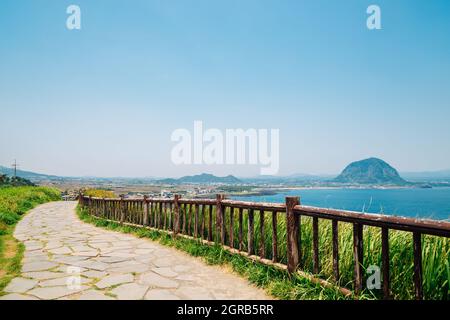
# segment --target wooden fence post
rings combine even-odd
[[[314,274],[318,274],[320,273],[319,252],[319,220],[317,217],[313,217],[313,272]]]
[[[294,213],[293,209],[295,206],[300,204],[300,197],[286,197],[286,209],[287,241],[287,247],[288,269],[289,273],[294,273],[299,264],[299,231],[299,216]]]
[[[180,231],[180,210],[179,203],[180,195],[176,194],[174,196],[174,227],[173,225],[174,230],[174,234],[177,235]]]
[[[216,213],[218,224],[218,226],[220,230],[220,234],[221,244],[225,246],[225,211],[222,202],[223,199],[225,199],[225,195],[221,194],[217,194],[216,197]]]
[[[213,206],[211,205],[209,205],[209,209],[208,212],[209,216],[208,225],[208,241],[213,241],[213,229],[212,225],[213,219]]]
[[[198,236],[198,228],[199,212],[199,205],[196,205],[195,203],[194,208],[195,208],[194,215],[194,237],[197,238]]]
[[[120,195],[120,224],[124,224],[123,223],[125,219],[125,207],[124,196],[122,195]]]
[[[248,212],[248,229],[247,236],[248,248],[247,252],[249,256],[253,255],[254,253],[254,209],[249,209]]]
[[[279,262],[278,261],[278,237],[277,232],[278,228],[277,217],[277,211],[273,211],[272,214],[272,261],[275,263]]]
[[[239,251],[243,251],[244,250],[243,233],[243,208],[239,208],[239,228],[238,233],[239,247]]]
[[[234,217],[235,209],[234,207],[230,207],[230,217],[229,234],[229,246],[232,248],[234,248]]]
[[[92,196],[89,196],[88,203],[89,210],[88,208],[89,215],[91,215],[92,217],[93,213],[93,205]]]
[[[339,283],[340,279],[339,262],[339,228],[338,221],[334,219],[332,221],[332,241],[333,261],[333,270],[334,278],[337,283]]]
[[[102,205],[103,210],[102,217],[105,218],[107,214],[107,202],[105,198],[103,198],[102,201],[103,202]]]
[[[265,245],[265,223],[264,208],[260,208],[262,209],[259,209],[260,219],[260,236],[259,243],[260,241],[259,248],[259,252],[260,258],[264,259],[266,258]]]
[[[79,202],[79,205],[82,209],[84,206],[83,200],[83,195],[80,191],[79,194],[78,198]]]
[[[146,195],[144,195],[143,202],[143,224],[144,226],[148,225],[148,216],[149,212],[148,208],[148,196]]]
[[[354,222],[353,227],[353,243],[354,265],[354,280],[355,284],[354,286],[355,294],[358,295],[362,292],[363,288],[363,225]]]

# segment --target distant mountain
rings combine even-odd
[[[132,183],[133,184],[146,184],[151,183],[161,178],[148,176],[146,177],[107,177],[85,176],[61,176],[44,174],[21,170],[17,170],[17,176],[23,178],[28,179],[34,182],[51,181],[55,182],[58,181],[73,181],[80,182],[78,181],[103,182]],[[13,176],[15,171],[11,168],[0,166],[0,174],[5,174],[9,176]]]
[[[237,184],[242,183],[242,181],[231,175],[224,177],[220,177],[209,174],[205,174],[190,176],[186,176],[179,179],[158,179],[153,177],[139,178],[115,177],[66,177],[51,175],[37,173],[29,171],[17,170],[17,176],[37,183],[45,181],[50,181],[54,182],[59,181],[71,181],[84,182],[88,181],[93,182],[112,182],[119,183],[142,184],[154,183],[177,184]],[[8,167],[0,166],[0,174],[4,174],[9,176],[13,176],[14,170]]]
[[[57,176],[51,175],[42,174],[28,171],[18,170],[17,171],[17,176],[26,179],[36,182],[36,181],[49,180],[59,180],[63,178]],[[15,171],[11,168],[0,166],[0,174],[5,174],[9,176],[13,176]]]
[[[203,174],[191,176],[185,176],[181,178],[177,179],[166,179],[158,180],[157,183],[170,184],[237,184],[242,183],[242,181],[231,175],[225,177],[221,177],[215,176],[211,174],[207,174],[203,173]]]
[[[340,183],[361,184],[394,185],[403,185],[409,183],[402,178],[401,178],[397,170],[381,159],[375,158],[371,158],[354,162],[348,165],[338,177],[332,181]]]

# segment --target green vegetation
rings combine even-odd
[[[431,236],[422,236],[423,275],[424,295],[426,299],[448,300],[450,275],[449,265],[450,249],[450,239]],[[391,230],[389,235],[390,253],[391,289],[394,299],[414,299],[413,270],[413,248],[412,233]],[[340,223],[339,229],[340,269],[341,275],[340,284],[351,289],[354,265],[353,258],[353,225],[346,223]],[[363,233],[364,261],[364,271],[370,266],[382,266],[381,243],[381,229],[373,227],[364,227]],[[330,277],[332,273],[332,242],[331,221],[319,220],[319,234],[320,262],[322,277]],[[302,244],[304,248],[303,265],[306,271],[312,272],[313,268],[312,245],[312,218],[302,218]],[[368,291],[365,293],[381,299],[382,295],[381,290]]]
[[[43,187],[29,187],[4,187],[0,188],[0,294],[11,279],[20,274],[21,262],[24,250],[24,246],[12,236],[15,224],[20,220],[22,215],[37,205],[43,203],[60,199],[60,192],[55,189]]]
[[[32,182],[28,180],[17,176],[15,177],[8,177],[8,176],[4,174],[0,174],[0,187],[11,186],[35,186]]]
[[[117,198],[117,197],[114,192],[106,190],[100,189],[88,189],[83,192],[83,193],[86,197],[87,196],[102,198]]]
[[[423,260],[423,286],[425,299],[442,300],[449,300],[450,270],[449,266],[450,248],[450,239],[431,236],[422,236]],[[414,299],[413,268],[413,251],[412,234],[408,232],[390,230],[389,238],[390,252],[391,287],[393,298],[398,299]],[[353,252],[353,225],[349,223],[339,223],[339,258],[340,274],[339,285],[352,290],[354,269]],[[331,281],[333,275],[332,262],[332,234],[331,221],[319,219],[319,232],[320,278]],[[363,267],[365,271],[371,266],[381,267],[381,228],[367,227],[363,228],[363,236],[364,256]],[[302,216],[301,223],[301,244],[302,250],[301,269],[306,272],[313,273],[312,238],[312,218]],[[282,263],[287,264],[286,249],[286,228],[284,214],[278,214],[277,228],[278,250],[278,260]],[[272,216],[269,212],[265,212],[264,226],[265,250],[267,259],[272,259]],[[127,209],[126,222],[142,224],[142,209],[138,206],[131,206]],[[259,211],[254,210],[254,240],[255,254],[259,253],[261,223]],[[189,234],[193,235],[194,223],[192,210],[181,205],[181,225],[186,214],[186,226]],[[243,215],[243,251],[247,252],[248,213],[245,209]],[[239,248],[238,231],[238,225],[239,217],[238,210],[233,210],[234,228],[234,248]],[[382,290],[365,290],[364,295],[375,299],[382,298]],[[207,238],[207,227],[209,223],[209,205],[204,210],[205,227],[203,238]],[[231,212],[228,208],[225,213],[227,230],[226,242],[228,245]],[[160,217],[159,221],[163,224],[165,220],[169,226],[173,215],[167,209],[167,218]],[[213,228],[213,239],[220,243],[218,230]],[[214,206],[212,215],[213,219],[212,226],[216,226]],[[155,210],[151,210],[150,221],[154,221]],[[202,221],[201,210],[199,216],[199,221]],[[372,273],[366,273],[366,279]]]
[[[450,276],[449,260],[450,256],[450,239],[431,236],[422,236],[423,260],[423,277],[424,295],[425,299],[446,300],[450,298],[449,290]],[[415,299],[414,292],[413,272],[414,268],[412,233],[390,230],[389,238],[390,252],[391,287],[393,298],[398,299]],[[354,269],[353,250],[353,225],[349,223],[339,223],[339,260],[340,274],[339,285],[346,288],[352,289]],[[332,226],[329,220],[319,219],[319,237],[320,277],[327,280],[332,278],[333,273],[332,250]],[[381,267],[382,263],[381,246],[381,229],[367,226],[363,228],[363,244],[364,250],[363,269],[367,270],[371,265]],[[301,269],[306,272],[313,273],[313,242],[312,217],[301,217],[301,244],[302,250]],[[284,215],[278,214],[278,230],[277,230],[279,261],[285,264],[287,263],[286,248],[286,227]],[[266,212],[264,222],[265,250],[269,259],[271,259],[272,233],[272,217]],[[254,241],[256,250],[258,250],[260,241],[260,215],[255,210],[254,221],[255,237]],[[244,210],[244,224],[243,228],[244,240],[244,250],[247,249],[246,237],[248,226],[248,219],[247,214]],[[370,291],[366,289],[365,294],[374,298],[382,298],[382,290],[376,290]],[[238,214],[234,212],[235,229],[234,234],[235,241],[234,246],[238,248],[238,232],[237,228]],[[226,214],[226,225],[229,225],[230,214],[228,210]],[[372,274],[366,273],[366,278]]]
[[[201,258],[207,263],[213,265],[220,265],[231,268],[235,272],[245,277],[252,283],[259,287],[264,288],[268,293],[277,298],[287,300],[341,300],[350,298],[344,296],[340,291],[335,288],[325,288],[306,279],[300,276],[289,276],[287,273],[276,268],[257,263],[245,257],[238,255],[229,253],[220,246],[210,246],[202,244],[200,241],[192,240],[181,237],[174,238],[169,234],[161,231],[151,230],[143,228],[128,226],[91,216],[84,210],[78,208],[77,211],[81,220],[109,230],[130,233],[142,238],[148,238],[167,246],[170,246],[183,251],[193,256]]]

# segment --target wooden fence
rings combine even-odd
[[[198,239],[210,244],[215,243],[234,253],[238,253],[264,264],[275,266],[293,272],[301,268],[302,247],[301,234],[301,216],[312,217],[312,253],[314,274],[320,274],[319,255],[319,219],[331,220],[332,228],[332,249],[333,277],[336,281],[340,280],[338,235],[339,231],[339,222],[351,223],[353,228],[354,291],[358,295],[363,289],[363,226],[381,227],[381,241],[383,293],[385,299],[390,298],[390,281],[389,230],[400,230],[412,233],[414,260],[414,279],[415,295],[417,299],[423,299],[422,262],[422,234],[450,238],[450,223],[445,221],[425,220],[320,208],[300,205],[299,197],[287,197],[285,203],[266,203],[235,201],[226,199],[224,195],[220,194],[214,199],[182,199],[178,194],[172,199],[149,198],[137,199],[108,199],[79,196],[79,204],[93,216],[135,226],[142,226],[170,232],[176,235]],[[285,227],[285,234],[280,238],[279,229],[282,222]],[[285,252],[285,257],[280,259],[280,246]],[[255,227],[255,216],[258,217],[259,225]]]

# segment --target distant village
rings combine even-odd
[[[61,190],[63,199],[68,200],[73,200],[77,198],[80,192],[90,189],[98,189],[112,192],[117,196],[122,196],[126,198],[141,198],[145,196],[161,198],[172,198],[175,192],[185,198],[212,198],[218,193],[224,193],[235,196],[251,196],[276,194],[282,190],[304,188],[423,188],[450,187],[450,172],[435,173],[435,176],[423,176],[419,178],[412,176],[407,180],[400,176],[397,170],[381,159],[369,158],[349,164],[339,176],[321,176],[299,175],[280,177],[274,176],[247,178],[237,178],[231,175],[220,177],[207,173],[175,179],[171,178],[162,179],[152,178],[127,178],[69,177],[54,176],[19,170],[16,162],[9,168],[0,166],[0,184],[24,184],[28,183],[54,187]]]

